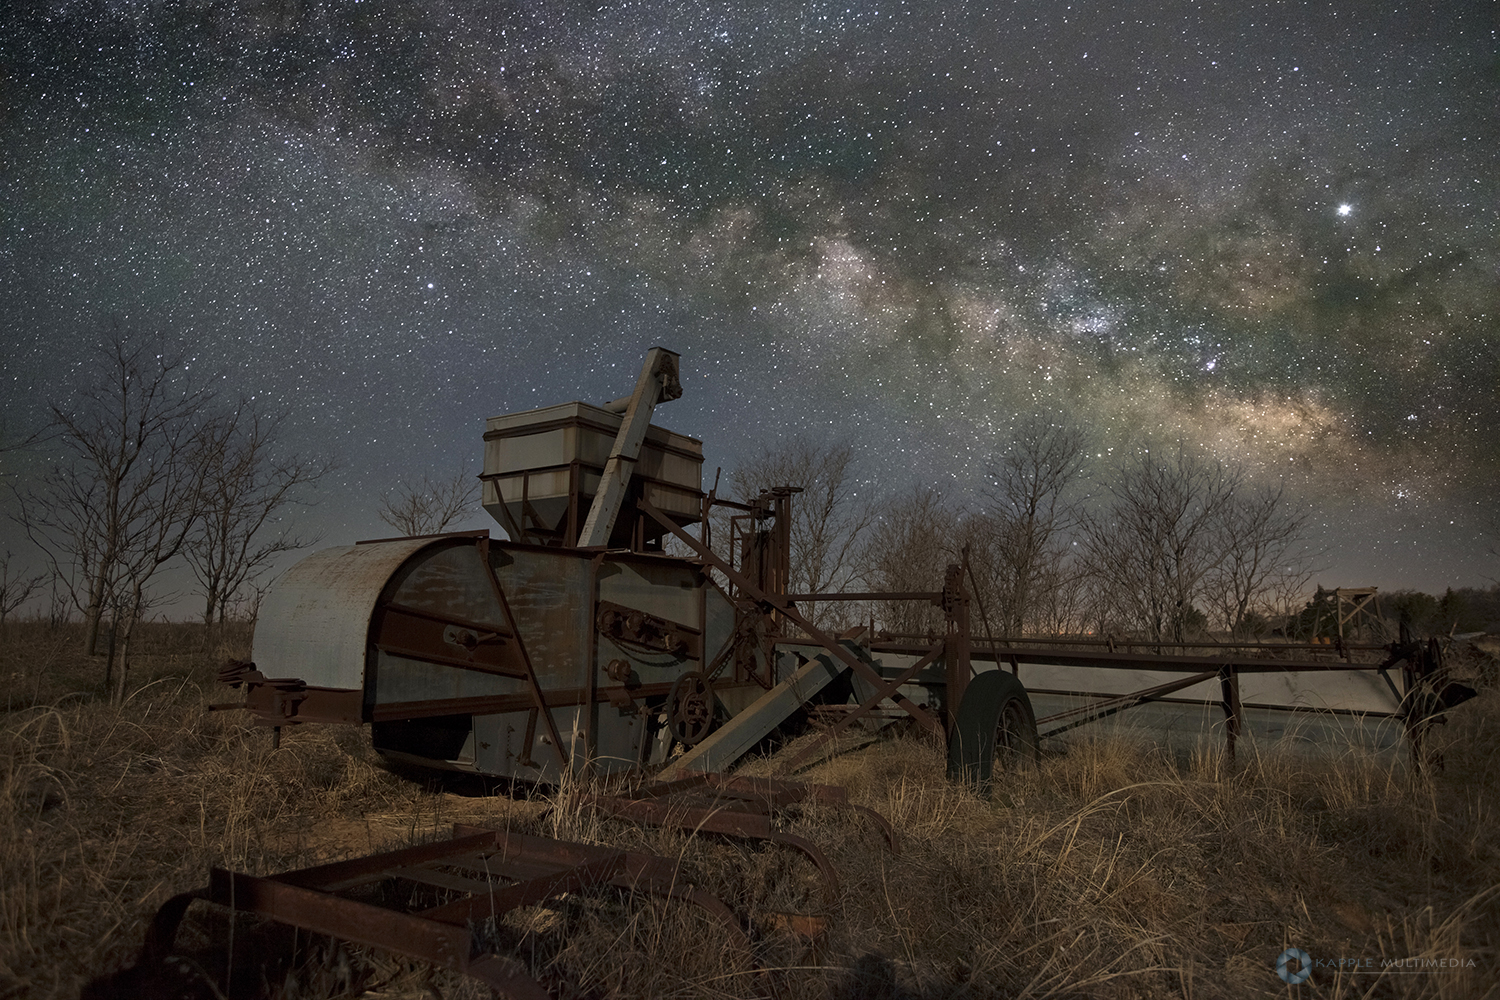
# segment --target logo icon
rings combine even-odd
[[[1312,964],[1310,957],[1306,951],[1296,947],[1286,949],[1277,959],[1275,969],[1278,976],[1286,983],[1290,985],[1299,985],[1307,981],[1311,974]],[[1297,963],[1294,969],[1293,962]]]

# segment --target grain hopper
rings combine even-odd
[[[508,541],[493,540],[483,531],[373,541],[319,551],[293,566],[265,596],[253,641],[253,664],[236,664],[224,678],[247,689],[246,706],[273,727],[308,722],[371,724],[374,748],[395,761],[504,777],[554,781],[566,770],[612,771],[637,767],[663,755],[673,742],[691,745],[705,736],[717,717],[733,715],[780,681],[764,609],[732,597],[696,562],[663,553],[662,539],[673,527],[704,522],[707,498],[701,489],[702,443],[650,423],[657,404],[680,397],[677,354],[652,348],[632,396],[599,406],[575,402],[491,418],[484,433],[483,506],[506,530]],[[766,547],[786,542],[775,530],[752,530],[744,552],[763,575],[786,561],[766,558]]]

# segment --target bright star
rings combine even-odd
[[[1348,203],[1341,203],[1337,209],[1337,214],[1342,217],[1348,217],[1352,212],[1352,205]]]

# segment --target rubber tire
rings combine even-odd
[[[1008,748],[1001,747],[1002,768],[1020,768],[1039,764],[1039,746],[1035,713],[1024,687],[1016,677],[1002,670],[981,672],[970,681],[964,694],[948,747],[948,778],[975,786],[982,794],[989,791],[996,761],[997,733],[1003,719],[1012,727]]]

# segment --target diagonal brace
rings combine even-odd
[[[804,747],[778,770],[783,773],[789,772],[816,751],[834,740],[838,734],[858,719],[866,716],[878,706],[880,702],[891,696],[922,669],[934,661],[944,652],[945,643],[940,641],[934,644],[926,655],[884,685],[873,695],[862,702],[855,711],[845,716]]]
[[[687,534],[643,496],[638,501],[639,507],[720,572],[741,591],[761,603],[773,607],[799,626],[812,640],[826,649],[856,673],[877,688],[882,688],[886,682],[874,669],[854,656],[837,641],[807,621],[787,599],[766,593],[695,538]],[[891,696],[893,701],[932,733],[941,737],[945,735],[943,727],[932,715],[898,693]]]

